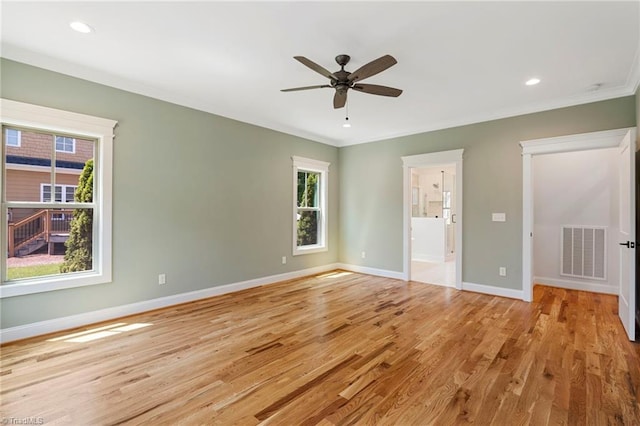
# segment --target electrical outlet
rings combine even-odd
[[[166,284],[166,274],[163,273],[158,275],[158,283],[159,285],[163,285]]]
[[[363,251],[361,253],[361,258],[364,259],[366,258],[366,253],[367,252]]]
[[[502,276],[506,276],[506,267],[500,267],[499,270],[499,275]]]
[[[504,213],[492,213],[492,221],[497,222],[506,222],[506,214]]]
[[[283,265],[287,263],[287,258],[286,256],[282,256],[282,263]]]

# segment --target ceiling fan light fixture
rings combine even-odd
[[[83,22],[78,21],[74,21],[69,24],[69,25],[72,29],[78,32],[85,34],[91,33],[93,31],[92,27],[87,24]]]
[[[344,128],[350,128],[351,126],[350,121],[349,123],[349,118],[347,117],[345,117],[345,120],[342,126]]]

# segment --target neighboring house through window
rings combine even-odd
[[[20,147],[21,145],[21,131],[16,129],[5,128],[5,136],[6,146],[15,147]]]
[[[0,174],[0,186],[1,196],[0,221],[2,240],[0,244],[0,298],[110,282],[112,273],[111,269],[112,151],[115,121],[8,100],[0,98],[0,118],[7,147],[3,151]],[[85,256],[86,261],[78,262],[75,256],[72,264],[61,261],[60,266],[23,277],[11,258],[27,255],[32,250],[51,250],[55,245],[62,246],[67,253],[72,249],[74,255]],[[73,239],[74,231],[70,223],[75,220],[84,225],[74,228],[82,234]],[[10,136],[18,134],[21,138],[18,147]],[[82,185],[81,196],[76,200],[74,191]],[[56,132],[64,132],[65,136],[58,136]]]
[[[327,205],[329,163],[300,157],[292,157],[293,163],[293,191],[294,201],[293,224],[293,254],[296,255],[319,252],[328,250],[327,235],[328,214]]]
[[[77,185],[55,185],[55,202],[61,202],[68,203],[74,201],[74,196]],[[51,202],[51,184],[41,184],[41,202]]]

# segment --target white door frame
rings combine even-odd
[[[455,226],[455,247],[456,275],[455,288],[461,290],[462,288],[462,238],[463,206],[462,202],[463,196],[463,172],[462,161],[463,149],[454,150],[401,157],[403,162],[403,279],[408,282],[411,278],[411,168],[422,168],[454,164],[456,177],[455,182],[456,221]]]
[[[523,272],[522,282],[523,290],[523,300],[531,302],[533,298],[533,249],[532,251],[534,215],[532,155],[546,154],[618,147],[620,142],[631,128],[619,129],[540,139],[521,141],[523,165],[523,232],[522,236],[523,248],[522,252]]]

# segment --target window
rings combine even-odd
[[[329,163],[298,157],[293,157],[293,191],[294,201],[293,224],[293,255],[312,253],[328,250],[327,239],[327,199]]]
[[[21,131],[16,129],[11,129],[7,128],[6,130],[5,128],[5,136],[6,146],[15,147],[20,147],[21,145]]]
[[[37,106],[0,98],[0,118],[5,136],[17,131],[29,137],[30,152],[24,156],[9,155],[3,147],[0,180],[1,201],[0,222],[2,240],[0,244],[0,297],[9,297],[88,285],[111,282],[111,230],[112,160],[113,130],[117,122],[111,120]],[[41,251],[62,246],[63,253],[84,254],[87,261],[80,268],[66,263],[64,267],[44,265],[41,273],[39,268],[33,268],[25,275],[13,259],[34,249],[34,245],[41,245]],[[73,152],[76,158],[72,161],[55,157],[58,151]],[[72,231],[73,221],[77,221],[79,231]],[[68,244],[74,232],[82,233]],[[76,199],[76,188],[82,188]],[[70,136],[58,136],[59,132]]]
[[[75,153],[75,138],[60,136],[56,136],[55,141],[55,150],[58,152]]]
[[[68,203],[74,201],[74,196],[77,185],[55,185],[55,202],[61,202]],[[47,184],[41,184],[41,202],[51,202],[51,185]]]

